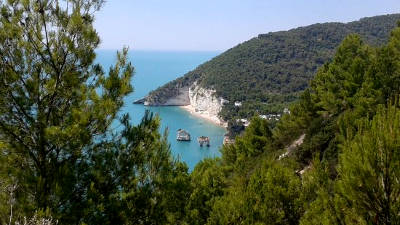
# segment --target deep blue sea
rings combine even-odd
[[[208,121],[194,116],[178,107],[147,107],[133,104],[134,101],[143,97],[150,91],[155,89],[160,86],[183,75],[203,63],[218,55],[220,52],[197,52],[159,51],[130,51],[129,58],[135,68],[135,74],[132,80],[132,84],[134,88],[134,92],[125,98],[125,104],[121,113],[129,113],[133,123],[139,123],[144,114],[145,108],[159,115],[161,119],[161,134],[167,127],[169,131],[168,139],[171,146],[171,150],[174,156],[187,163],[191,171],[199,161],[207,157],[214,157],[220,155],[219,148],[222,146],[225,129],[215,125]],[[116,51],[110,50],[98,50],[96,61],[103,66],[105,71],[116,62]],[[176,131],[179,129],[185,129],[191,134],[192,142],[180,142],[176,141]],[[211,147],[200,147],[196,138],[203,135],[210,137],[211,143]]]

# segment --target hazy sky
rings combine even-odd
[[[348,22],[364,17],[400,12],[400,0],[107,0],[106,4],[97,15],[95,25],[102,39],[101,49],[119,49],[126,44],[130,49],[171,50],[226,50],[261,33],[266,33],[273,31],[285,30],[320,22]]]

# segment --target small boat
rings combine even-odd
[[[191,138],[190,134],[186,131],[182,129],[178,129],[177,134],[177,141],[190,141],[191,139]]]
[[[210,141],[209,137],[203,136],[199,137],[198,136],[198,141],[200,145],[200,147],[204,147],[203,146],[205,143],[207,147],[210,147]]]

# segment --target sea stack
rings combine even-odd
[[[200,147],[204,147],[203,146],[205,143],[207,147],[210,147],[210,141],[209,137],[203,136],[202,136],[198,138],[198,141],[200,145]]]
[[[190,141],[191,139],[190,134],[186,131],[182,129],[178,129],[177,134],[177,140],[180,141]]]

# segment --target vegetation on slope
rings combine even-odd
[[[268,121],[255,117],[242,136],[236,138],[235,144],[224,146],[222,158],[212,161],[204,161],[197,166],[191,176],[203,184],[195,187],[194,192],[203,191],[202,200],[212,207],[199,204],[199,208],[190,208],[190,215],[199,215],[194,219],[205,224],[398,224],[400,220],[400,169],[400,107],[398,99],[400,92],[400,28],[396,28],[391,35],[390,42],[385,46],[376,48],[366,44],[356,35],[349,35],[340,46],[331,62],[321,67],[311,83],[311,87],[302,94],[299,101],[292,105],[292,114],[286,115],[271,132]],[[304,142],[287,157],[282,157],[291,143],[305,133]],[[219,186],[210,181],[209,174],[215,175],[213,181],[218,181]],[[205,164],[210,170],[204,170]],[[195,195],[193,201],[198,201]]]
[[[236,117],[250,117],[256,114],[265,114],[271,112],[281,112],[284,106],[298,98],[301,91],[305,90],[318,68],[331,59],[336,49],[344,38],[351,33],[357,33],[368,43],[374,45],[384,44],[389,34],[400,18],[399,14],[363,18],[358,21],[345,24],[341,23],[332,23],[316,24],[286,31],[262,34],[231,49],[198,67],[184,76],[173,81],[154,91],[149,94],[151,101],[162,102],[174,95],[178,87],[190,86],[195,80],[199,80],[199,84],[205,87],[215,89],[217,95],[231,102],[224,106],[221,115],[226,121]],[[235,101],[243,101],[243,106],[239,108],[233,106]]]
[[[140,124],[134,127],[130,124],[127,116],[118,117],[118,113],[123,105],[123,98],[132,91],[131,80],[134,70],[127,58],[128,49],[118,53],[116,64],[110,68],[109,74],[105,75],[100,65],[93,64],[95,57],[95,49],[99,43],[99,38],[93,26],[93,12],[99,9],[103,1],[80,0],[60,1],[20,1],[0,1],[0,183],[0,224],[16,224],[16,221],[24,221],[24,217],[33,218],[53,218],[60,224],[156,224],[160,221],[172,221],[183,216],[184,201],[187,191],[189,179],[186,165],[173,159],[165,136],[159,135],[159,119],[147,113]],[[121,128],[116,131],[110,126],[120,120]]]

